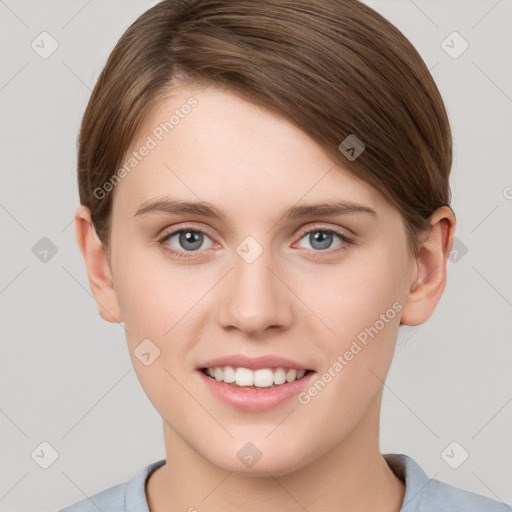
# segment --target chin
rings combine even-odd
[[[287,451],[283,451],[283,446],[277,446],[273,447],[268,442],[266,448],[260,450],[256,447],[256,443],[246,442],[248,443],[236,443],[237,446],[220,453],[203,454],[212,464],[226,471],[232,472],[241,476],[266,477],[270,474],[273,476],[281,476],[294,472],[308,463],[304,458],[304,451],[300,457],[297,448],[291,445]]]

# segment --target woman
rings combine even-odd
[[[419,54],[400,32],[372,9],[354,0],[164,1],[145,12],[123,35],[110,56],[89,101],[80,132],[78,176],[81,202],[75,217],[76,235],[101,316],[109,322],[124,322],[132,362],[143,389],[163,419],[166,458],[143,468],[134,478],[63,510],[67,511],[272,510],[353,510],[406,511],[459,510],[506,511],[504,504],[428,478],[414,460],[403,454],[380,454],[379,419],[383,386],[392,358],[400,325],[420,325],[431,317],[445,288],[447,259],[452,247],[456,218],[450,207],[449,176],[452,158],[450,126],[440,93]]]

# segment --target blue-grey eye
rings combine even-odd
[[[303,236],[301,240],[305,238],[310,245],[310,247],[305,247],[309,249],[319,250],[323,250],[331,248],[335,236],[336,237],[343,241],[342,236],[327,230],[316,229],[307,233]]]
[[[202,247],[203,243],[207,237],[206,234],[196,230],[186,229],[182,229],[170,234],[167,238],[169,244],[172,245],[172,240],[178,236],[178,247],[172,246],[180,250],[191,251],[195,251],[199,249],[205,249],[205,247]]]

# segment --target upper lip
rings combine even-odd
[[[253,370],[265,368],[276,368],[280,367],[284,368],[301,370],[302,369],[306,370],[311,369],[296,361],[273,355],[264,355],[257,357],[250,357],[240,354],[235,354],[216,358],[207,361],[200,365],[198,369],[227,366],[248,368]]]

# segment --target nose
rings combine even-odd
[[[219,299],[217,314],[219,323],[223,329],[236,329],[250,337],[258,337],[268,330],[286,330],[290,327],[293,316],[293,295],[289,288],[290,284],[286,282],[286,278],[273,262],[270,251],[264,250],[254,261],[249,262],[235,252],[233,258],[233,268],[224,281]]]

